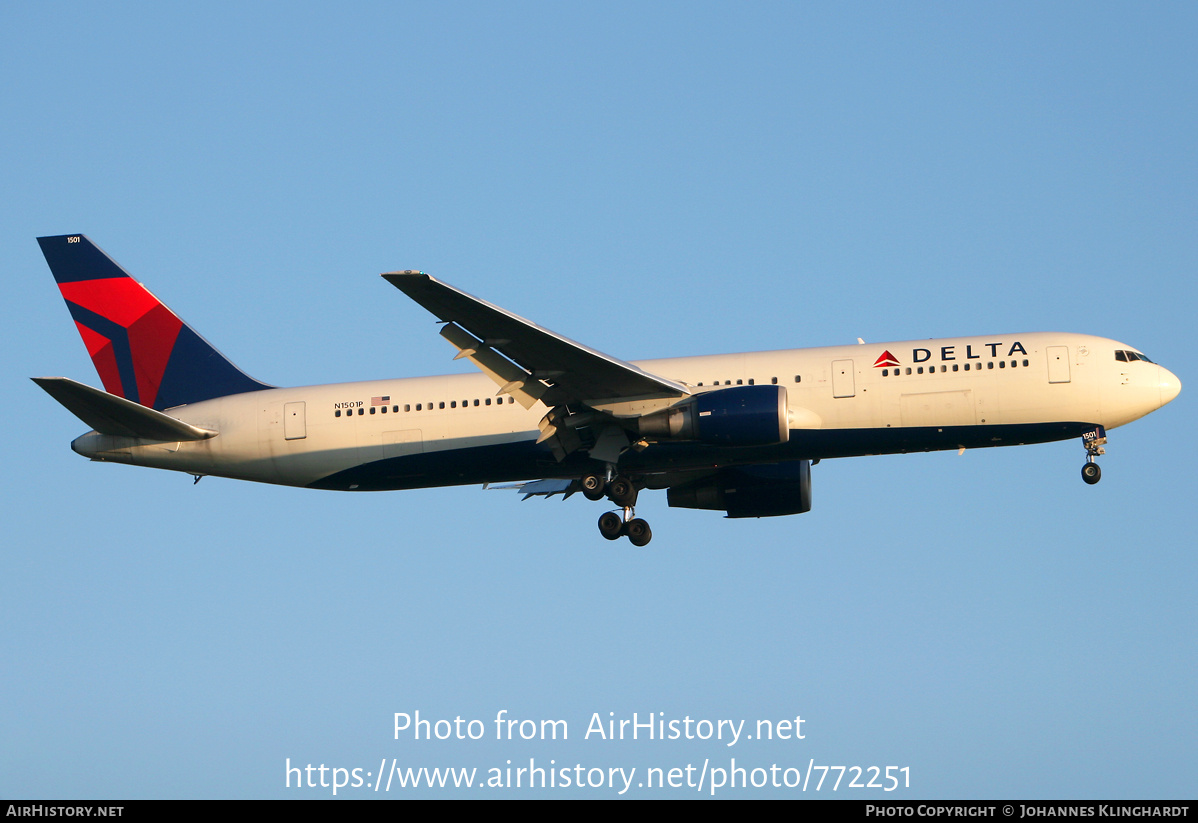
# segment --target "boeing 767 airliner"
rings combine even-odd
[[[597,524],[603,537],[646,545],[652,530],[633,511],[640,489],[666,489],[669,506],[723,511],[732,518],[797,514],[811,509],[810,465],[826,458],[1038,443],[1078,437],[1086,449],[1083,480],[1096,484],[1107,431],[1158,409],[1179,395],[1180,381],[1128,344],[1081,334],[1036,332],[627,362],[584,346],[417,271],[389,272],[382,277],[442,321],[441,335],[481,373],[285,388],[260,383],[237,368],[82,234],[39,238],[39,243],[103,384],[104,391],[59,376],[34,381],[93,430],[73,440],[72,449],[86,457],[185,472],[309,488],[360,491],[508,482],[527,495],[573,494],[612,502]]]

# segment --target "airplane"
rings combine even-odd
[[[479,373],[283,388],[249,378],[81,233],[37,238],[104,387],[103,391],[61,376],[32,380],[92,429],[71,442],[74,452],[96,461],[119,462],[209,476],[329,490],[379,491],[473,484],[516,489],[528,497],[575,494],[613,505],[597,521],[603,538],[647,545],[653,531],[635,512],[639,491],[666,489],[668,506],[724,512],[730,518],[781,516],[811,510],[811,466],[826,458],[1017,445],[1081,438],[1086,454],[1081,476],[1087,484],[1098,483],[1107,430],[1133,421],[1173,401],[1182,388],[1177,377],[1129,345],[1090,335],[1036,332],[702,356],[627,362],[587,347],[417,271],[396,271],[381,277],[438,318],[441,334]]]

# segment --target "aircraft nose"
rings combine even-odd
[[[1159,377],[1160,405],[1163,406],[1171,401],[1178,396],[1181,388],[1180,380],[1172,373],[1163,367],[1158,366],[1159,370]]]

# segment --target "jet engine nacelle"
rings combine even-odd
[[[638,430],[641,435],[662,439],[696,441],[713,445],[732,446],[760,446],[786,443],[789,438],[786,388],[778,385],[732,387],[704,392],[675,407],[641,417],[638,421]]]
[[[779,463],[722,469],[714,475],[694,482],[668,488],[668,505],[672,507],[715,510],[724,510],[729,518],[777,516],[804,513],[810,510],[812,505],[810,466],[809,459]]]

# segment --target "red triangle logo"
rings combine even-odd
[[[887,350],[882,353],[877,359],[874,364],[875,368],[887,366],[895,366],[899,365],[899,361]]]

